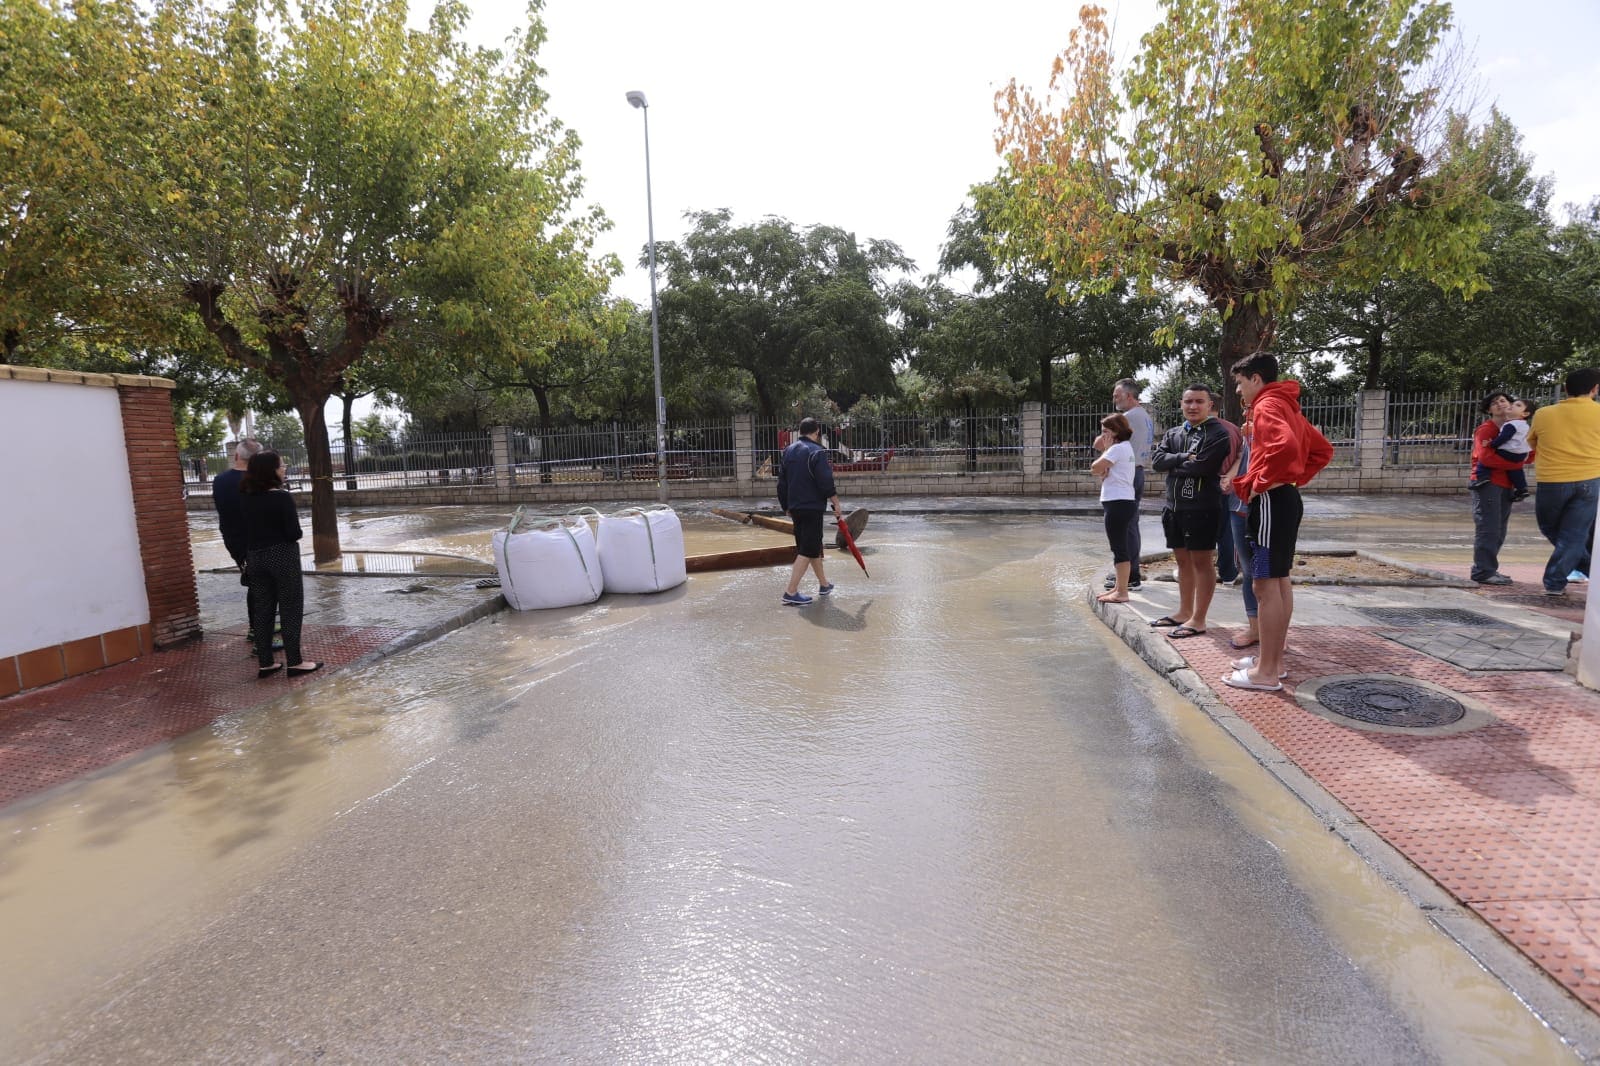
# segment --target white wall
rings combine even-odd
[[[150,621],[117,390],[87,385],[0,379],[0,584],[0,658]]]
[[[1592,689],[1600,689],[1600,596],[1592,590],[1598,576],[1591,573],[1591,590],[1587,598],[1583,631],[1584,637],[1580,646],[1577,676],[1580,683]],[[1600,534],[1591,543],[1591,561],[1594,547],[1600,544]]]

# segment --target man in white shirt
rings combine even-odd
[[[1128,551],[1131,562],[1128,589],[1138,589],[1142,582],[1140,559],[1142,544],[1137,511],[1144,495],[1145,473],[1150,464],[1154,440],[1154,424],[1149,414],[1140,404],[1140,384],[1132,378],[1123,378],[1114,383],[1112,398],[1113,408],[1126,417],[1133,431],[1131,440],[1137,465],[1134,477],[1136,515],[1129,527]],[[1116,584],[1114,577],[1106,583],[1106,588],[1114,588]]]

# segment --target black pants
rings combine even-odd
[[[303,612],[303,588],[298,545],[293,542],[248,552],[247,565],[250,593],[251,626],[257,651],[258,665],[265,667],[273,663],[272,646],[275,614],[280,619],[287,666],[295,666],[302,662],[301,647],[301,632]]]
[[[255,612],[254,608],[256,599],[254,591],[250,584],[248,573],[246,552],[242,549],[235,553],[230,547],[229,552],[240,570],[240,584],[246,588],[247,605],[247,624],[253,629]]]
[[[1129,526],[1138,522],[1138,500],[1104,500],[1102,504],[1105,528],[1114,563],[1132,562],[1135,557],[1130,554]]]

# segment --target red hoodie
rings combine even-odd
[[[1240,498],[1245,500],[1279,482],[1303,486],[1329,463],[1333,455],[1332,446],[1324,436],[1303,417],[1298,404],[1300,385],[1293,381],[1275,381],[1265,384],[1251,405],[1250,413],[1253,435],[1248,470],[1233,481],[1233,488]]]

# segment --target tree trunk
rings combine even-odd
[[[346,488],[352,490],[357,489],[357,482],[354,476],[353,402],[356,396],[348,391],[340,394],[343,404],[342,420],[343,442],[343,464],[346,477]]]
[[[1238,359],[1255,354],[1268,347],[1275,333],[1275,318],[1257,311],[1248,296],[1236,303],[1233,312],[1224,319],[1219,355],[1220,386],[1224,397],[1222,417],[1237,424],[1240,420],[1241,406],[1232,378],[1231,367]]]
[[[968,472],[977,472],[977,465],[976,416],[974,401],[969,396],[965,403],[966,418],[965,419],[967,447],[966,467]]]
[[[1053,354],[1049,349],[1040,353],[1040,385],[1039,402],[1047,407],[1051,404],[1053,391]]]
[[[547,484],[553,482],[553,473],[549,460],[551,437],[553,427],[550,408],[549,389],[541,386],[533,386],[532,389],[538,406],[541,441],[540,454],[540,483]]]
[[[1379,389],[1381,368],[1386,351],[1385,334],[1381,326],[1367,338],[1366,346],[1367,354],[1367,366],[1363,388],[1369,390]]]
[[[318,396],[291,397],[304,426],[311,491],[312,542],[314,561],[319,564],[339,559],[341,552],[334,495],[330,445],[325,416],[324,406],[331,393]]]

